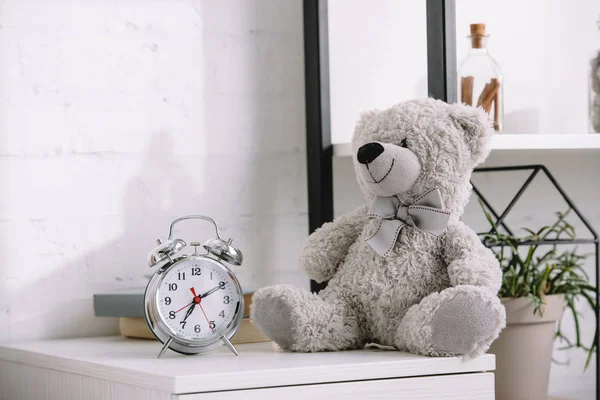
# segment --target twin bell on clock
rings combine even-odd
[[[211,218],[200,215],[189,215],[177,219],[171,222],[168,239],[164,242],[158,239],[158,246],[148,254],[148,266],[157,268],[146,287],[145,296],[145,317],[149,327],[163,346],[158,355],[159,359],[169,349],[182,354],[190,355],[209,351],[225,344],[235,355],[239,354],[229,339],[237,332],[243,318],[243,293],[238,280],[226,264],[238,266],[242,264],[243,257],[241,251],[232,245],[232,240],[222,240],[216,222]],[[203,243],[190,242],[195,251],[191,254],[182,253],[187,245],[183,239],[173,237],[174,226],[179,222],[190,219],[203,220],[213,224],[217,236]],[[202,254],[197,253],[199,245],[207,251]]]

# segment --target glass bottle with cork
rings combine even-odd
[[[458,83],[461,102],[470,105],[481,107],[486,111],[493,122],[495,131],[500,132],[503,126],[503,81],[501,72],[498,63],[490,56],[486,47],[486,42],[488,37],[485,24],[478,23],[470,25],[470,34],[471,48],[467,56],[461,64],[458,73],[459,81]]]

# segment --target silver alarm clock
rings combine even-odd
[[[148,266],[158,268],[148,283],[145,293],[145,315],[148,325],[158,340],[164,344],[158,355],[158,359],[169,349],[185,355],[196,354],[212,350],[224,344],[237,356],[237,351],[230,341],[242,322],[244,306],[243,293],[238,280],[233,273],[225,264],[242,265],[243,254],[231,244],[233,240],[226,241],[220,238],[218,226],[213,219],[200,215],[189,215],[174,220],[170,226],[168,239],[164,242],[158,239],[158,246],[149,253]],[[195,250],[192,254],[180,254],[187,245],[184,240],[173,237],[173,228],[179,221],[197,219],[212,222],[217,236],[209,240],[201,246],[207,251],[203,254],[198,254],[197,250],[201,243],[191,242]]]

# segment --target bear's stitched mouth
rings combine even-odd
[[[372,174],[369,168],[368,164],[366,164],[366,167],[368,171],[370,176],[372,177],[373,181],[367,181],[365,182],[378,184],[380,183],[390,174],[392,170],[394,165],[395,159],[392,159],[391,165],[390,165],[389,169],[385,175],[378,181],[375,178]]]

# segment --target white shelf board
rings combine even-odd
[[[600,134],[497,134],[492,137],[492,148],[494,152],[503,151],[544,151],[548,152],[565,151],[596,151],[600,152]],[[352,143],[338,143],[333,145],[333,153],[335,157],[347,157],[352,155]]]
[[[118,337],[48,340],[0,345],[0,360],[71,373],[173,393],[187,393],[229,390],[365,380],[469,373],[495,370],[495,356],[486,354],[466,362],[458,357],[439,358],[419,356],[402,352],[371,349],[336,352],[308,353],[289,353],[280,351],[273,342],[236,345],[240,357],[236,357],[224,346],[212,352],[195,356],[181,356],[169,350],[161,360],[155,358],[162,345],[155,340],[137,340]]]

